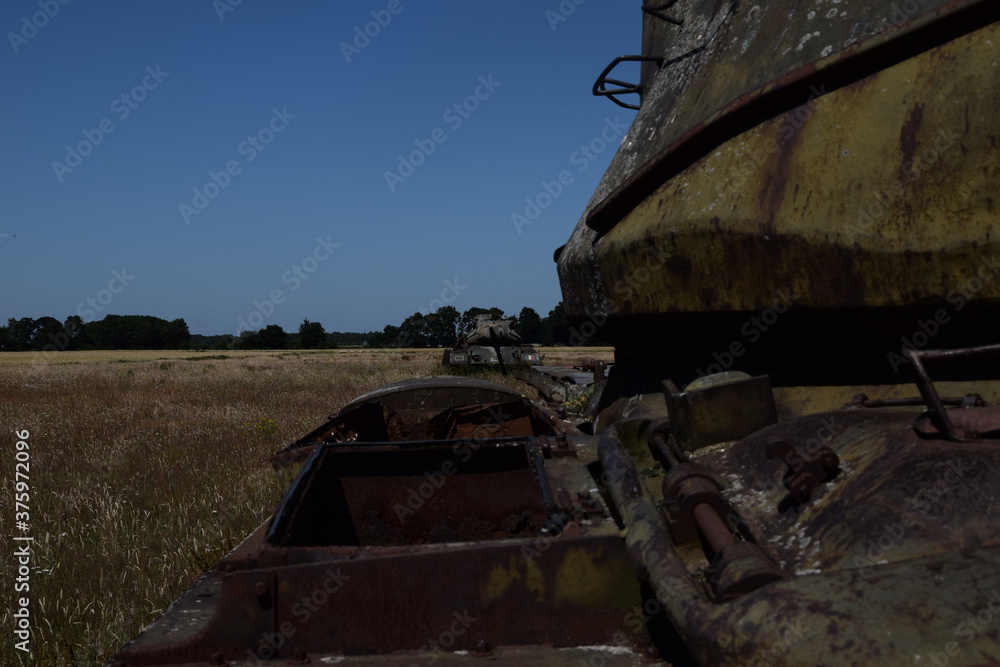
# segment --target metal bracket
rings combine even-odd
[[[803,504],[809,501],[813,490],[821,484],[835,477],[839,470],[839,458],[833,450],[826,446],[822,446],[814,454],[810,455],[799,452],[793,444],[782,438],[776,437],[768,441],[766,451],[768,459],[781,459],[787,466],[784,476],[784,485],[789,492],[798,502]]]
[[[928,406],[931,421],[938,431],[944,435],[947,440],[955,442],[974,442],[979,440],[979,433],[958,433],[924,365],[924,360],[947,360],[1000,355],[1000,344],[948,350],[904,350],[904,355],[910,360],[916,375],[916,383],[921,395]]]
[[[679,0],[670,0],[667,2],[652,4],[644,4],[641,8],[643,12],[677,26],[683,26],[683,20],[671,17],[663,12],[674,5]]]
[[[641,94],[643,90],[642,83],[635,84],[608,77],[613,69],[622,62],[656,62],[658,67],[662,67],[664,63],[664,57],[635,55],[617,56],[601,73],[593,85],[592,94],[596,96],[605,96],[619,106],[634,110],[639,110],[641,106],[620,101],[616,96],[628,94]],[[612,89],[607,88],[608,83],[620,87]]]

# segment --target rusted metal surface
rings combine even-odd
[[[119,665],[181,664],[216,655],[229,662],[249,657],[285,658],[318,653],[352,655],[426,649],[441,633],[452,632],[443,650],[476,652],[482,645],[605,646],[620,657],[629,656],[636,629],[623,626],[626,615],[640,603],[639,586],[615,527],[598,498],[587,497],[594,482],[583,465],[566,467],[554,453],[571,445],[548,439],[549,460],[534,437],[452,441],[326,444],[315,452],[289,491],[270,526],[263,526],[119,656]]]
[[[587,225],[604,234],[629,211],[699,154],[709,151],[719,139],[749,128],[758,118],[778,116],[797,97],[808,99],[810,86],[825,83],[827,88],[867,76],[871,72],[907,58],[963,30],[973,29],[997,18],[996,6],[989,2],[954,1],[921,4],[919,14],[901,11],[902,22],[893,16],[895,5],[845,3],[842,11],[824,12],[826,20],[820,35],[801,30],[823,9],[820,3],[772,3],[765,9],[750,10],[745,18],[759,24],[754,36],[763,43],[749,44],[749,40],[725,42],[726,32],[747,28],[738,23],[740,8],[735,2],[695,3],[708,26],[685,55],[699,55],[703,72],[692,72],[688,81],[666,86],[675,98],[650,100],[649,116],[663,118],[665,107],[677,110],[678,117],[664,131],[651,133],[662,148],[655,153],[650,145],[633,150],[648,159],[588,214]],[[769,58],[743,70],[721,87],[699,79],[713,69],[710,65],[723,66],[732,60],[738,50],[741,58]],[[793,48],[786,48],[776,60],[774,43],[764,43],[766,32],[809,36]],[[751,89],[752,76],[762,76],[774,75]],[[647,82],[632,85],[626,92],[642,92]],[[662,67],[663,56],[642,56]],[[644,80],[661,74],[647,67]],[[696,98],[695,104],[684,104],[687,98]],[[810,41],[827,44],[824,48]]]
[[[690,153],[674,176],[656,179],[654,190],[602,235],[581,224],[559,257],[565,307],[572,318],[602,321],[601,335],[620,348],[704,350],[706,354],[725,351],[731,342],[753,343],[752,353],[815,350],[815,340],[865,350],[884,349],[900,341],[892,323],[911,316],[921,322],[943,309],[948,318],[962,301],[962,327],[944,327],[949,346],[984,342],[989,315],[975,310],[1000,301],[1000,281],[982,279],[997,273],[991,267],[998,209],[993,190],[1000,173],[1000,130],[993,110],[1000,102],[1000,84],[994,66],[1000,47],[996,25],[997,3],[941,3],[941,12],[915,18],[902,32],[873,37],[872,48],[906,48],[896,63],[882,61],[850,82],[830,77],[818,62],[812,82],[788,98],[788,108],[754,112],[733,109],[749,126],[732,133],[705,132],[722,143]],[[684,128],[681,116],[698,105],[682,104],[682,98],[697,96],[700,103],[746,75],[733,57],[718,57],[697,76],[714,77],[717,83],[703,82],[674,101],[647,96],[650,118],[635,125],[622,154]],[[843,30],[863,32],[892,5],[844,3]],[[802,57],[833,42],[834,51],[823,61],[839,59],[837,26],[824,24],[820,35],[788,50],[788,57]],[[782,293],[790,297],[778,307],[793,306],[776,328],[740,328],[774,306]],[[786,30],[792,36],[801,16],[791,21],[762,22],[756,37]],[[951,11],[963,16],[965,35],[932,22]],[[781,16],[791,3],[771,3],[758,10],[760,17]],[[716,39],[721,48],[740,50],[743,39]],[[766,54],[787,50],[777,38],[766,47]],[[905,38],[906,30],[920,28],[928,39]],[[770,78],[776,96],[790,82]],[[872,55],[861,47],[850,54],[860,62]],[[735,19],[728,30],[746,30],[746,23]],[[655,82],[674,90],[665,72]],[[810,3],[797,3],[796,13],[810,11]],[[738,14],[752,8],[741,3]]]
[[[664,391],[673,434],[682,448],[691,450],[721,441],[738,439],[778,420],[768,376],[754,377],[682,392],[670,380],[664,381]]]
[[[982,547],[1000,547],[992,490],[1000,483],[1000,453],[994,441],[971,444],[923,439],[909,427],[921,409],[888,408],[869,410],[847,410],[806,417],[769,427],[727,448],[717,448],[696,458],[721,476],[732,486],[727,498],[752,533],[771,536],[761,542],[787,570],[802,573],[869,567],[916,557]],[[774,438],[796,443],[800,453],[809,456],[828,448],[839,457],[840,472],[830,481],[816,487],[809,503],[801,504],[785,487],[786,462],[767,458],[767,442]]]
[[[545,365],[534,365],[529,368],[516,370],[514,376],[530,384],[541,392],[548,401],[564,402],[582,395],[587,389],[595,388],[604,380],[608,365],[599,360],[586,360],[574,367]]]
[[[707,505],[715,508],[717,512],[725,514],[730,510],[720,492],[723,484],[718,477],[699,464],[688,462],[671,466],[663,480],[663,498],[672,538],[676,544],[686,544],[698,541],[700,527],[695,510],[700,506]]]
[[[312,562],[257,567],[250,561],[230,563],[230,572],[208,578],[222,582],[214,615],[182,642],[155,624],[118,658],[120,665],[176,664],[206,659],[215,651],[227,660],[289,658],[296,651],[358,655],[423,649],[429,652],[475,651],[481,641],[493,646],[534,645],[569,646],[630,645],[623,619],[641,601],[630,563],[618,538],[577,536],[556,539],[542,552],[534,540],[513,540],[406,551],[355,549],[348,558],[314,549]],[[289,550],[263,547],[256,557],[274,562]],[[264,578],[269,594],[259,598],[252,589]],[[180,615],[196,602],[188,596],[177,604]],[[438,638],[450,631],[451,637],[442,644]]]
[[[767,442],[766,454],[769,459],[778,459],[785,463],[787,468],[783,476],[783,485],[800,504],[808,502],[814,490],[821,484],[834,477],[839,471],[839,458],[829,447],[821,446],[814,452],[800,453],[794,444],[780,437],[775,437]]]
[[[410,380],[386,386],[355,399],[321,426],[273,455],[270,460],[276,468],[305,461],[312,453],[318,443],[377,442],[436,438],[485,437],[549,432],[543,422],[516,391],[498,383],[472,378],[445,377]]]
[[[986,408],[970,408],[946,409],[942,415],[951,432],[941,431],[938,426],[940,419],[937,415],[925,414],[918,418],[914,423],[914,430],[921,435],[931,437],[943,437],[956,442],[978,442],[985,438],[996,438],[1000,431],[1000,406],[993,406]]]
[[[766,438],[780,433],[790,440],[824,426],[824,419],[841,420],[840,412],[773,426],[739,443],[699,451],[698,457],[733,483],[727,494],[758,543],[737,540],[728,546],[720,526],[717,541],[722,553],[735,547],[726,572],[676,545],[632,463],[630,449],[614,426],[601,437],[601,459],[615,505],[630,528],[626,539],[630,553],[698,662],[705,664],[871,664],[908,665],[943,654],[959,623],[988,606],[992,592],[1000,583],[1000,553],[997,544],[990,489],[996,488],[1000,471],[995,451],[982,446],[956,445],[989,454],[967,471],[963,486],[950,488],[955,497],[936,496],[928,511],[941,518],[936,527],[922,515],[915,525],[904,525],[915,479],[932,485],[956,455],[918,441],[908,427],[910,411],[844,411],[844,426],[829,443],[856,474],[836,478],[837,491],[830,491],[816,503],[825,505],[834,497],[841,501],[837,509],[800,506],[782,510],[781,469],[768,463],[762,447]],[[962,664],[986,663],[1000,652],[1000,629],[987,625],[961,645]],[[697,572],[703,568],[710,585],[722,587],[731,595],[715,596],[700,587]],[[840,553],[841,565],[809,560],[826,552]],[[974,515],[958,529],[953,517]],[[884,534],[898,522],[902,534]],[[766,565],[774,558],[783,570]],[[892,442],[882,441],[891,432]]]
[[[942,401],[923,363],[925,361],[959,359],[1000,355],[1000,345],[990,345],[977,347],[948,350],[919,350],[907,349],[905,353],[913,367],[917,377],[917,386],[930,411],[929,420],[935,429],[950,440],[958,442],[975,441],[980,439],[980,434],[1000,429],[1000,421],[994,413],[978,410],[969,413],[961,414],[946,410]],[[957,428],[950,415],[954,415],[963,422]],[[917,430],[925,434],[931,432],[926,425]]]

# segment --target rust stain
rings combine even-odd
[[[924,105],[920,103],[916,103],[912,108],[906,120],[903,124],[900,130],[900,149],[902,156],[902,160],[898,174],[900,180],[906,180],[908,174],[910,170],[906,168],[912,163],[917,147],[917,135],[923,120],[923,113]]]
[[[774,222],[783,206],[786,188],[790,179],[795,154],[800,138],[804,133],[808,118],[800,123],[796,118],[796,113],[801,106],[784,115],[781,121],[772,123],[770,129],[775,133],[770,137],[765,137],[765,142],[772,138],[777,139],[777,151],[769,161],[766,178],[758,196],[758,203],[760,210],[761,231],[774,234]],[[796,129],[789,136],[781,137],[780,127],[791,127]]]

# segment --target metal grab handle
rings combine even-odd
[[[641,8],[643,12],[651,15],[674,25],[680,26],[683,25],[683,20],[673,18],[663,13],[675,4],[679,0],[670,0],[667,2],[652,4],[643,4]]]
[[[920,350],[908,349],[904,350],[904,354],[911,362],[917,377],[916,384],[931,413],[931,418],[934,425],[948,440],[956,442],[974,442],[976,439],[965,437],[957,432],[932,381],[923,364],[923,360],[937,360],[958,359],[972,357],[1000,355],[1000,344],[988,345],[961,349],[943,350]]]
[[[608,78],[608,76],[615,67],[622,62],[656,62],[658,67],[662,67],[664,63],[664,58],[653,56],[628,55],[616,57],[601,73],[595,82],[591,93],[596,96],[606,96],[613,102],[622,107],[634,110],[638,110],[640,106],[620,101],[616,96],[628,94],[642,94],[642,84],[634,84],[615,79]],[[608,89],[606,84],[612,84],[620,88]]]

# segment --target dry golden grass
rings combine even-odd
[[[315,427],[353,398],[377,386],[415,376],[440,374],[440,350],[336,350],[303,352],[249,352],[131,351],[0,354],[0,446],[6,452],[0,506],[7,509],[0,544],[5,600],[12,600],[17,563],[12,554],[15,431],[30,431],[31,535],[35,538],[31,577],[32,655],[28,658],[13,647],[13,603],[0,607],[0,626],[7,638],[0,646],[0,665],[103,665],[113,654],[271,514],[284,488],[265,457]],[[608,351],[546,350],[544,363],[572,362],[595,356],[611,360]],[[527,386],[489,371],[486,376],[530,392]]]

